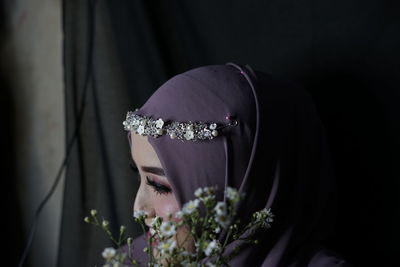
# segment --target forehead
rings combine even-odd
[[[151,144],[148,141],[147,136],[142,136],[131,132],[131,153],[132,157],[138,165],[153,166],[158,167],[162,167],[157,155]]]

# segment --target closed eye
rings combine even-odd
[[[172,189],[166,186],[156,182],[152,180],[147,176],[146,177],[146,184],[152,187],[155,192],[161,195],[162,194],[167,194],[172,192]],[[138,174],[138,179],[140,183],[141,181],[138,168],[137,169],[136,164],[131,161],[130,160],[129,165],[131,169],[134,173]]]
[[[158,183],[152,180],[147,176],[146,177],[146,181],[147,185],[151,186],[157,194],[167,194],[172,192],[171,188],[168,187],[164,185]]]

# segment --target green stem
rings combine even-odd
[[[130,260],[132,258],[131,249],[131,245],[128,241],[128,256]]]
[[[112,234],[109,229],[105,228],[103,228],[106,232],[111,240],[119,247],[120,245],[118,241],[112,236]]]
[[[148,247],[149,251],[147,252],[149,256],[150,260],[150,264],[153,264],[154,262],[152,247],[151,243],[151,239],[150,237],[147,241],[148,243]],[[144,226],[143,223],[140,223],[140,225],[144,234],[146,235],[146,231]]]
[[[123,232],[122,234],[121,230],[119,236],[118,240],[118,244],[122,244],[121,243],[121,240]],[[119,246],[121,245],[117,245]]]
[[[203,243],[205,238],[205,234],[203,234],[207,231],[204,231],[206,225],[209,218],[209,210],[206,206],[206,215],[204,219],[202,224],[202,228],[201,229],[203,230],[201,235],[200,242],[198,242],[198,243],[200,247],[201,248],[197,254],[196,261],[197,262],[199,261],[200,255],[202,251],[202,243]]]
[[[224,252],[229,239],[232,232],[232,228],[230,226],[227,234],[227,235],[225,239],[222,247],[221,252],[218,256],[217,260],[216,261],[216,265],[218,266],[221,256]]]

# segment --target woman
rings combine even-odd
[[[124,123],[131,145],[132,157],[139,169],[141,184],[134,203],[134,210],[145,210],[149,216],[147,225],[156,214],[167,220],[167,215],[181,209],[182,205],[192,199],[196,187],[217,186],[217,200],[224,200],[223,191],[228,185],[246,193],[237,210],[238,216],[243,220],[248,220],[252,213],[267,207],[276,215],[272,228],[257,235],[258,245],[243,246],[239,254],[229,262],[231,266],[350,266],[336,254],[323,248],[322,243],[331,231],[335,217],[333,197],[333,177],[328,145],[324,131],[311,97],[306,91],[290,83],[282,81],[262,72],[252,70],[248,65],[244,67],[233,63],[196,68],[175,76],[161,86],[142,107],[129,115]],[[146,241],[143,235],[134,240],[134,256],[145,264],[147,256],[143,251]],[[187,229],[181,228],[176,236],[177,241],[186,234]],[[193,250],[193,243],[187,242],[187,250]],[[133,116],[137,116],[135,130],[132,123]],[[198,129],[203,128],[205,122],[207,131],[199,133]],[[178,122],[186,122],[181,129]],[[235,245],[229,244],[228,250]]]

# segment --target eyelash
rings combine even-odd
[[[150,177],[146,176],[146,184],[152,187],[154,191],[158,194],[162,195],[163,194],[167,194],[171,192],[172,190],[169,188],[165,186],[155,182],[148,178]]]
[[[162,195],[163,194],[167,194],[172,192],[172,190],[166,186],[160,184],[155,182],[152,180],[147,176],[146,177],[146,184],[152,187],[154,191],[158,194]],[[131,168],[135,173],[139,173],[138,169],[131,161],[129,164]],[[140,175],[139,177],[139,182],[140,180]]]

